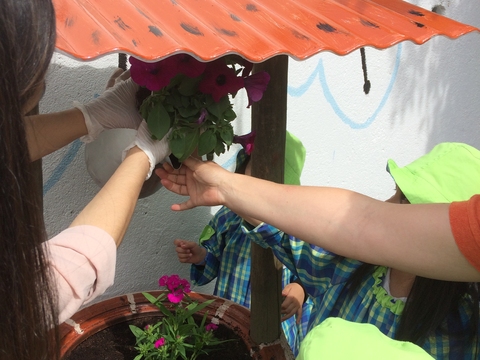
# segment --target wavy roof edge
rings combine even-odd
[[[178,53],[187,53],[202,61],[210,61],[229,54],[236,54],[257,64],[278,55],[287,55],[298,61],[304,60],[322,51],[327,51],[339,55],[346,55],[362,47],[384,49],[404,41],[422,44],[436,36],[443,36],[454,39],[471,32],[480,32],[478,28],[458,22],[401,0],[281,0],[183,0],[156,0],[155,5],[149,0],[53,0],[57,14],[57,51],[66,55],[84,61],[94,60],[106,55],[117,53],[125,53],[143,60],[153,62]]]

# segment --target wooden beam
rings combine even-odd
[[[252,105],[252,129],[256,131],[255,147],[252,156],[252,176],[283,184],[286,130],[287,94],[288,66],[288,55],[279,55],[254,66],[254,73],[264,70],[269,73],[271,79],[261,101]],[[250,337],[257,343],[268,343],[279,339],[281,332],[280,312],[281,298],[281,285],[282,265],[275,259],[271,250],[262,248],[252,242],[251,285],[251,320]]]

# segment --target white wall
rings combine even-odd
[[[474,32],[455,40],[437,37],[420,46],[407,42],[382,51],[366,47],[368,76],[372,86],[370,94],[364,95],[360,51],[341,57],[328,53],[322,53],[302,62],[290,61],[288,109],[288,130],[300,137],[307,149],[307,158],[302,178],[304,185],[326,185],[348,188],[381,199],[389,198],[395,186],[385,170],[386,160],[391,157],[402,167],[428,151],[440,141],[463,141],[480,149],[479,117],[480,105],[478,93],[480,89],[480,34]],[[180,213],[171,213],[169,206],[180,199],[161,188],[156,194],[139,201],[131,226],[119,250],[115,285],[107,291],[103,298],[129,292],[156,289],[159,276],[176,273],[189,278],[189,266],[177,262],[172,242],[175,237],[195,240],[216,209],[202,208]],[[99,189],[86,172],[84,160],[84,145],[78,141],[44,159],[44,189],[45,219],[49,235],[53,236],[66,227]],[[112,55],[90,62],[80,62],[56,53],[49,73],[46,93],[41,103],[41,112],[51,112],[69,108],[73,100],[86,102],[102,92],[105,83],[117,63],[117,55]],[[420,0],[411,2],[428,9],[441,4],[445,9],[445,15],[456,20],[480,27],[480,2],[476,0]],[[236,109],[239,116],[236,123],[238,133],[248,132],[250,120],[245,98],[240,98]],[[217,161],[229,168],[238,147],[233,147]],[[210,286],[195,290],[207,292],[213,290]]]

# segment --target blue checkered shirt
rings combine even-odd
[[[383,287],[382,282],[387,272],[387,268],[379,266],[372,275],[366,276],[358,288],[356,297],[347,296],[348,291],[342,292],[346,285],[349,278],[362,263],[356,260],[344,258],[315,246],[304,242],[279,231],[272,231],[272,227],[266,224],[261,224],[256,228],[250,231],[246,226],[242,229],[254,241],[263,247],[271,247],[276,257],[292,271],[301,281],[306,291],[313,298],[313,303],[308,330],[319,324],[328,317],[339,317],[353,322],[368,323],[375,325],[387,336],[394,338],[404,306],[404,301],[395,299],[389,295]],[[477,359],[475,355],[475,348],[480,349],[479,330],[472,343],[466,345],[461,336],[447,335],[438,330],[421,346],[436,359]],[[455,332],[469,325],[471,314],[468,305],[472,300],[465,295],[459,307],[460,322],[454,321],[450,317],[441,325],[449,332]]]
[[[246,307],[250,308],[251,292],[250,286],[251,252],[251,241],[249,236],[242,231],[242,218],[227,208],[223,206],[207,225],[213,229],[209,238],[201,241],[201,245],[205,247],[207,251],[204,266],[191,265],[191,280],[196,285],[205,285],[216,278],[214,294],[233,301]],[[282,328],[295,356],[297,355],[300,341],[303,337],[304,333],[299,334],[302,328],[296,325],[295,316],[282,322]],[[284,266],[282,281],[283,287],[297,278]],[[302,319],[306,318],[302,325],[305,330],[308,323],[309,313],[309,302],[303,309]],[[278,232],[278,230],[272,227],[273,231]]]

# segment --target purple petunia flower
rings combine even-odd
[[[194,78],[199,76],[205,71],[207,64],[199,61],[193,57],[187,54],[178,54],[171,57],[172,61],[174,61],[176,65],[177,71],[179,73],[181,73],[189,77]]]
[[[206,331],[213,331],[218,329],[218,325],[217,325],[213,323],[210,323],[206,325],[205,328]]]
[[[197,124],[202,124],[205,120],[208,113],[206,109],[204,108],[202,108],[200,112],[200,115],[197,121]]]
[[[154,344],[155,348],[158,348],[164,346],[166,341],[165,342],[165,338],[161,337],[163,338],[159,338]]]
[[[170,58],[165,59],[154,63],[147,63],[130,56],[129,61],[131,65],[130,71],[133,81],[139,85],[143,86],[152,91],[156,91],[160,90],[169,84],[171,79],[176,75],[176,63]]]
[[[261,100],[266,89],[270,79],[270,75],[265,71],[261,71],[245,78],[244,81],[244,86],[246,90],[249,101],[247,108],[251,106],[252,103]]]
[[[254,142],[256,135],[256,134],[253,130],[253,132],[241,136],[235,135],[233,139],[233,143],[237,143],[242,145],[245,150],[245,154],[249,155],[252,153],[254,146]]]
[[[205,94],[211,94],[215,102],[219,102],[222,97],[229,94],[234,94],[239,90],[244,87],[244,79],[236,76],[235,70],[227,66],[224,61],[220,59],[212,62],[207,65],[203,78],[199,85],[199,90]]]

